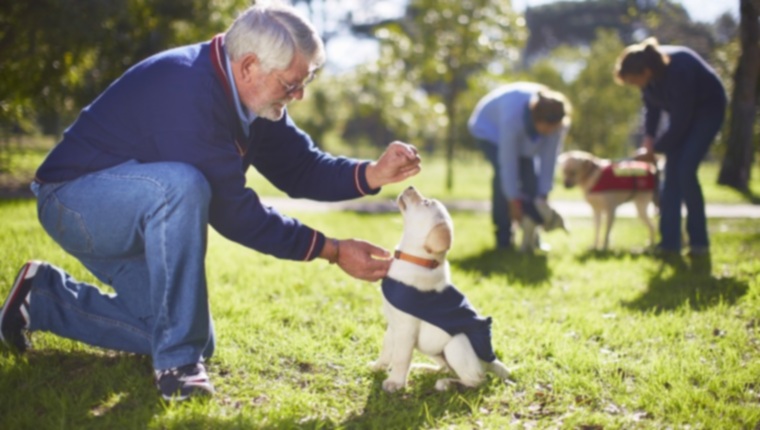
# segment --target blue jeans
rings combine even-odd
[[[497,145],[486,140],[479,140],[478,143],[486,158],[492,165],[494,172],[492,180],[492,201],[491,210],[492,221],[495,227],[495,231],[497,247],[512,247],[512,224],[508,201],[501,185]],[[521,157],[518,160],[518,175],[520,182],[519,189],[521,193],[520,197],[525,202],[531,202],[527,205],[524,205],[527,215],[535,217],[539,216],[532,205],[532,201],[537,195],[537,187],[538,179],[533,158]]]
[[[151,355],[155,369],[165,369],[197,362],[212,355],[214,347],[213,327],[209,310],[204,262],[207,245],[208,208],[211,197],[210,187],[204,176],[193,167],[180,163],[141,163],[131,161],[68,182],[32,185],[38,200],[38,217],[46,232],[66,251],[78,259],[98,280],[114,289],[116,294],[105,294],[96,287],[76,280],[59,268],[46,264],[40,267],[31,289],[30,330],[42,330],[104,348]]]
[[[693,248],[704,248],[709,247],[704,199],[697,175],[699,165],[706,155],[713,140],[719,131],[723,121],[725,108],[717,107],[700,109],[695,114],[691,126],[679,147],[666,153],[665,175],[660,204],[660,221],[659,226],[661,237],[660,248],[671,251],[679,251],[682,245],[681,230],[681,204],[685,204],[687,212],[686,231],[689,237],[689,245]]]

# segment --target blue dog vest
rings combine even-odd
[[[462,332],[467,336],[477,355],[483,361],[492,362],[496,359],[491,342],[491,329],[492,317],[480,317],[464,295],[452,285],[447,286],[443,291],[424,292],[395,280],[388,278],[383,278],[381,285],[383,294],[387,301],[395,307],[400,310],[440,328],[453,336]]]

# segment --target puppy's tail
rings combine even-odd
[[[498,378],[506,382],[511,382],[511,371],[502,363],[497,359],[492,362],[486,364],[487,370],[497,375]]]

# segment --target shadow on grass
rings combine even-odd
[[[30,351],[17,359],[14,365],[3,368],[0,380],[0,428],[12,428],[16,426],[33,428],[122,428],[127,423],[133,428],[146,428],[155,414],[159,411],[160,400],[152,380],[152,367],[148,358],[129,354],[108,354],[79,351],[43,351]],[[6,349],[1,349],[0,356],[7,356],[14,353]]]
[[[536,285],[541,284],[548,280],[550,276],[546,254],[535,254],[518,252],[513,250],[498,250],[488,249],[479,254],[460,259],[452,259],[449,263],[463,270],[478,272],[484,276],[503,274],[507,275],[510,279],[514,279],[525,285]]]
[[[621,249],[609,250],[597,250],[589,249],[578,255],[576,258],[579,262],[584,263],[590,260],[597,261],[631,260],[636,260],[643,257],[648,257],[647,251],[645,249],[635,250],[625,250]]]
[[[631,301],[622,303],[626,307],[647,312],[652,311],[656,313],[674,310],[686,305],[696,311],[704,310],[721,303],[732,305],[740,298],[746,294],[749,288],[748,283],[731,277],[715,277],[712,273],[712,263],[709,256],[686,258],[675,256],[662,261],[657,272],[650,277],[648,288],[642,295]]]
[[[482,398],[499,382],[490,377],[479,388],[469,389],[454,386],[446,392],[435,391],[435,381],[442,376],[437,373],[412,373],[410,383],[404,392],[386,393],[382,388],[382,382],[386,377],[386,372],[376,372],[373,376],[373,385],[361,412],[349,417],[339,425],[349,429],[403,429],[434,428],[441,417],[453,417],[472,414]]]

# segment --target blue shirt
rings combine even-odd
[[[496,359],[491,342],[491,317],[480,317],[463,294],[453,286],[448,286],[442,291],[424,292],[393,279],[385,277],[380,284],[386,301],[398,309],[442,329],[452,336],[462,333],[466,335],[480,359],[487,362],[492,362]]]
[[[532,158],[538,162],[538,185],[536,190],[538,195],[548,195],[552,189],[557,157],[560,151],[569,126],[564,125],[550,135],[540,135],[536,133],[531,121],[526,121],[525,117],[531,97],[545,87],[539,84],[524,82],[519,82],[502,86],[492,91],[479,101],[468,121],[469,131],[475,138],[489,142],[497,146],[501,186],[508,199],[520,198],[520,188],[518,162],[518,158]]]
[[[209,213],[209,224],[226,238],[275,257],[296,260],[311,260],[321,252],[325,239],[322,233],[263,204],[254,190],[246,187],[246,171],[252,165],[267,179],[290,196],[325,201],[345,200],[379,192],[367,185],[365,173],[368,162],[330,155],[318,149],[307,134],[297,127],[287,113],[278,122],[256,117],[246,128],[237,108],[231,79],[225,71],[226,54],[223,48],[223,36],[217,36],[212,41],[168,50],[148,58],[133,66],[114,82],[92,103],[83,109],[77,119],[64,133],[63,139],[49,154],[36,173],[38,182],[63,182],[131,160],[147,163],[169,161],[186,163],[197,168],[209,182],[212,192]]]

